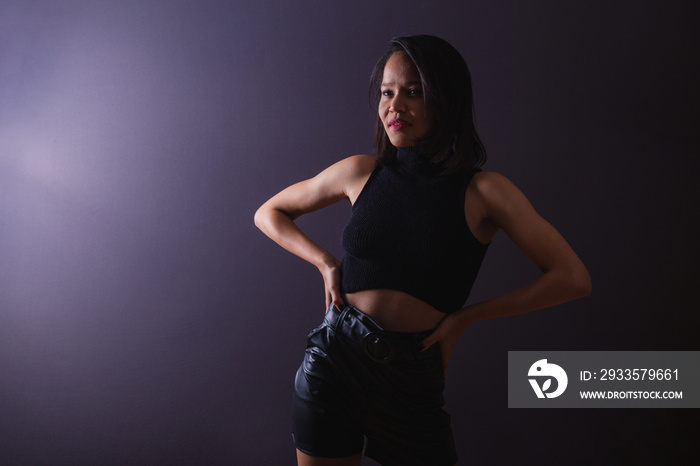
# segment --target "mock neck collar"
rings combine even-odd
[[[429,157],[423,149],[417,146],[411,146],[407,147],[397,147],[396,156],[397,154],[397,159],[400,163],[411,166],[417,166],[421,165],[430,164],[430,160]]]
[[[424,148],[417,146],[410,146],[408,147],[396,147],[396,157],[398,164],[413,172],[418,172],[427,175],[436,175],[440,170],[438,164],[435,164]]]

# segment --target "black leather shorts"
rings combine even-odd
[[[422,352],[420,342],[432,332],[406,333],[384,331],[368,316],[350,305],[341,310],[331,305],[322,324],[309,334],[305,358],[296,374],[293,410],[293,438],[298,449],[313,456],[336,458],[354,455],[361,451],[367,436],[366,455],[385,465],[455,465],[457,458],[449,416],[443,409],[444,380],[439,348],[437,344]]]

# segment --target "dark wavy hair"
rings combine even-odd
[[[370,105],[377,114],[384,69],[389,58],[396,52],[405,52],[415,65],[419,73],[426,105],[432,118],[432,129],[421,145],[426,152],[432,155],[433,161],[441,167],[443,174],[482,166],[486,159],[486,150],[476,130],[474,119],[472,85],[471,76],[466,62],[457,50],[445,40],[429,35],[415,35],[411,36],[393,38],[387,51],[376,64],[370,79]],[[386,165],[393,163],[396,158],[396,149],[391,143],[387,135],[381,118],[377,115],[374,146],[379,162]]]

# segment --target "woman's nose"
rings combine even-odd
[[[400,113],[404,112],[405,110],[405,105],[402,98],[398,95],[397,95],[392,99],[391,104],[389,110],[393,112]]]
[[[401,94],[397,92],[394,96],[389,103],[389,111],[399,113],[406,111],[406,102]]]

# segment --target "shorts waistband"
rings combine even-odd
[[[428,330],[420,332],[398,332],[386,331],[375,322],[372,318],[353,306],[347,305],[341,310],[332,303],[324,319],[325,323],[336,332],[343,335],[347,339],[361,346],[366,355],[375,362],[382,363],[387,363],[398,357],[410,355],[416,356],[422,351],[421,341],[431,334],[434,330]]]

